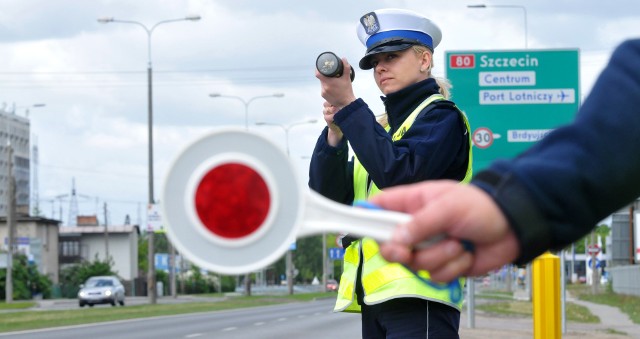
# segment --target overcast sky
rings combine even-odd
[[[207,0],[103,0],[99,1],[45,0],[0,0],[0,104],[17,105],[16,114],[25,115],[27,106],[44,103],[45,107],[31,108],[32,144],[36,139],[39,147],[38,184],[39,205],[45,216],[68,222],[69,200],[54,200],[57,195],[70,194],[73,179],[77,189],[80,215],[95,214],[104,222],[103,204],[107,203],[109,224],[122,224],[127,213],[134,223],[144,223],[148,196],[147,133],[147,34],[140,26],[120,23],[100,24],[96,19],[100,17],[137,21],[149,27],[160,21],[194,15],[202,16],[201,21],[165,23],[157,27],[151,36],[153,73],[155,198],[161,199],[164,178],[171,162],[188,143],[214,129],[223,126],[243,127],[245,123],[245,106],[240,100],[222,97],[210,98],[212,92],[246,99],[283,92],[285,97],[256,99],[248,106],[250,130],[266,134],[285,149],[285,134],[282,128],[254,125],[259,121],[285,125],[311,118],[321,119],[321,100],[313,63],[320,52],[331,50],[356,64],[365,51],[355,32],[360,16],[375,9],[391,7],[410,9],[423,13],[437,23],[443,31],[443,40],[436,52],[434,74],[445,76],[444,52],[448,50],[487,50],[521,49],[525,47],[524,11],[520,8],[468,9],[466,5],[482,3],[473,1],[381,1]],[[516,1],[484,1],[488,5],[514,5],[526,7],[528,49],[579,48],[581,95],[585,96],[616,45],[626,39],[640,36],[640,4],[637,0],[603,1],[587,0],[564,0]],[[308,163],[315,141],[324,124],[312,124],[291,128],[289,145],[293,164],[300,174],[302,184],[306,184]],[[356,70],[355,92],[377,113],[382,113],[378,90],[373,81],[371,71]]]

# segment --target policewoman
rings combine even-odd
[[[348,204],[363,200],[389,187],[432,179],[450,179],[467,182],[471,175],[471,145],[469,124],[464,114],[448,98],[450,85],[443,79],[436,79],[432,76],[433,52],[441,40],[441,32],[437,25],[422,15],[410,11],[397,9],[382,9],[362,15],[357,26],[358,37],[366,47],[366,53],[359,63],[360,69],[373,71],[373,77],[382,94],[386,121],[379,121],[363,100],[355,97],[348,71],[339,77],[328,77],[316,72],[321,84],[321,94],[324,99],[323,113],[327,126],[318,138],[311,160],[309,184],[310,188],[335,201]],[[342,239],[345,250],[343,273],[341,277],[335,311],[362,312],[362,338],[457,338],[458,333],[463,284],[462,279],[446,286],[430,282],[426,271],[413,272],[400,264],[386,262],[380,254],[378,244],[370,238],[353,238],[348,235]],[[342,59],[345,70],[351,67],[346,59]],[[355,155],[350,158],[349,145]]]

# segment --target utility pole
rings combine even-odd
[[[175,248],[170,241],[168,241],[169,251],[170,252],[169,257],[169,269],[170,291],[171,295],[173,298],[177,298],[176,283],[176,262],[175,258],[176,252]]]
[[[591,253],[590,254],[588,250],[588,254],[589,254],[591,258],[592,280],[591,278],[592,286],[592,294],[597,294],[598,292],[599,278],[597,262],[597,254],[599,254],[595,251],[591,251]],[[596,246],[596,233],[594,229],[591,234],[591,246],[594,247]]]
[[[105,261],[109,261],[109,245],[108,226],[107,208],[107,204],[105,201],[104,206],[104,218],[105,222],[104,226],[105,246]]]
[[[15,231],[14,227],[15,193],[15,183],[12,171],[13,167],[13,149],[9,140],[7,146],[8,159],[7,161],[8,167],[7,176],[8,180],[7,201],[7,214],[6,219],[8,230],[8,245],[7,264],[7,268],[5,288],[6,296],[5,300],[7,304],[13,302],[13,286],[12,275],[13,261],[14,245]]]
[[[512,293],[512,266],[511,264],[507,264],[506,267],[507,273],[505,278],[506,286],[506,291],[510,293],[511,291]]]
[[[322,252],[323,250],[322,257],[322,287],[321,291],[325,292],[328,290],[326,289],[327,283],[327,243],[326,245],[327,237],[326,232],[323,232],[322,237]]]

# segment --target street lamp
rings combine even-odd
[[[242,97],[236,96],[223,95],[219,93],[211,93],[209,96],[213,98],[223,97],[236,99],[241,101],[244,104],[245,108],[245,127],[247,131],[248,129],[248,110],[249,104],[253,101],[257,99],[264,98],[268,98],[273,97],[280,98],[284,97],[284,93],[275,93],[271,95],[259,96],[253,97],[247,100],[243,99]]]
[[[14,106],[14,114],[16,111],[16,109],[23,108],[25,109],[25,117],[28,118],[29,116],[30,109],[33,108],[45,107],[47,105],[43,103],[38,103],[28,106]]]
[[[267,126],[275,126],[279,127],[283,129],[285,133],[285,141],[287,157],[290,157],[289,142],[289,132],[291,128],[297,126],[305,124],[313,124],[317,122],[317,119],[309,119],[301,121],[292,123],[288,125],[284,125],[275,123],[263,122],[257,122],[256,125]],[[292,258],[291,249],[286,252],[286,276],[287,280],[288,292],[290,295],[293,294]],[[326,277],[325,268],[326,264],[327,263],[323,262],[323,285],[326,286]],[[326,241],[323,234],[323,240],[326,244]],[[324,248],[322,252],[327,252]]]
[[[197,21],[202,18],[197,15],[192,15],[183,18],[164,20],[158,22],[149,28],[145,25],[137,21],[127,20],[118,20],[111,17],[105,17],[97,19],[98,22],[106,24],[112,22],[116,23],[133,24],[137,25],[143,28],[147,34],[147,41],[148,63],[147,71],[148,87],[148,181],[148,192],[149,196],[148,201],[149,205],[154,204],[153,175],[153,136],[152,127],[153,123],[152,86],[152,67],[151,40],[152,34],[156,27],[162,24],[181,21]],[[153,245],[154,239],[154,231],[148,232],[148,284],[147,288],[149,299],[151,304],[156,304],[156,299],[155,280],[154,249]]]
[[[477,5],[467,5],[468,8],[486,8],[490,7],[501,8],[517,8],[522,9],[524,16],[524,20],[525,40],[525,49],[528,49],[528,42],[527,15],[526,7],[525,6],[515,5],[491,5],[479,4]]]

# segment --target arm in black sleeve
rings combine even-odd
[[[327,141],[328,128],[325,128],[318,139],[312,155],[309,171],[309,187],[324,196],[334,201],[346,204],[351,204],[354,196],[353,189],[353,168],[351,162],[348,161],[348,147],[344,138],[337,147],[330,146]]]
[[[613,54],[609,63],[598,79],[573,123],[557,129],[514,160],[497,162],[476,176],[472,182],[492,195],[507,217],[520,243],[521,253],[518,263],[528,262],[548,249],[558,250],[570,244],[589,232],[598,222],[640,196],[640,40],[630,40],[619,46]]]
[[[461,180],[466,172],[468,160],[468,134],[459,112],[452,106],[438,107],[421,116],[414,122],[401,139],[393,142],[391,136],[378,124],[369,108],[362,100],[358,99],[335,114],[335,121],[344,133],[356,155],[379,189],[431,179],[450,179]]]

